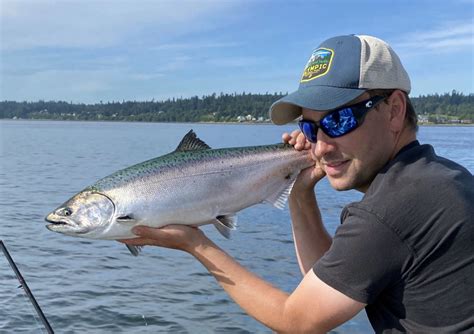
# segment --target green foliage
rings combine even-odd
[[[244,117],[250,114],[250,118],[267,120],[269,108],[273,102],[282,97],[283,93],[265,94],[243,93],[225,94],[223,93],[200,97],[196,96],[189,98],[175,98],[162,101],[128,101],[91,104],[70,103],[62,101],[50,101],[24,102],[6,101],[0,102],[0,119],[9,119],[13,118],[24,119],[75,120],[104,120],[127,121],[162,122],[226,122],[237,121],[239,116]],[[436,94],[411,98],[418,115],[425,115],[427,119],[438,122],[443,117],[474,121],[474,94],[465,95],[454,91],[442,95]]]
[[[437,123],[441,121],[450,119],[467,120],[474,122],[474,94],[471,93],[467,95],[457,92],[454,90],[450,93],[446,93],[442,95],[437,94],[422,96],[412,99],[413,105],[418,115],[426,115],[430,122]]]

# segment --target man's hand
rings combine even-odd
[[[292,192],[298,193],[299,192],[313,191],[315,184],[325,176],[325,173],[321,167],[320,168],[319,162],[315,156],[310,142],[306,140],[304,134],[300,130],[296,130],[291,133],[292,134],[284,133],[282,137],[283,142],[293,145],[296,150],[311,150],[311,158],[315,161],[315,165],[311,167],[307,168],[301,172],[296,181]]]
[[[209,240],[202,231],[195,227],[184,225],[169,225],[162,228],[155,228],[143,226],[133,227],[132,232],[138,236],[138,238],[118,240],[120,242],[134,246],[140,246],[151,245],[180,250],[191,253],[199,246],[205,245]]]
[[[282,136],[282,138],[283,142],[287,143],[293,146],[297,150],[311,149],[311,142],[307,141],[303,133],[299,130],[294,130],[291,134],[285,133]]]

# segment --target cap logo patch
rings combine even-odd
[[[303,75],[300,82],[305,82],[310,81],[316,78],[326,75],[330,69],[332,61],[334,55],[334,51],[330,49],[324,48],[319,48],[313,52],[304,70]]]

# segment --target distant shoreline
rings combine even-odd
[[[253,94],[249,93],[217,94],[207,95],[200,97],[196,96],[187,98],[174,98],[161,101],[116,101],[92,104],[75,103],[62,101],[45,101],[41,100],[34,102],[0,101],[0,119],[78,120],[106,121],[151,122],[187,122],[196,122],[206,124],[263,124],[270,123],[269,109],[274,102],[286,95],[281,93]],[[474,92],[465,95],[454,90],[450,93],[429,95],[410,98],[417,114],[419,123],[431,125],[474,124]]]
[[[164,122],[142,121],[118,120],[80,120],[76,119],[72,120],[60,119],[22,119],[0,118],[0,122],[3,121],[10,121],[14,122],[21,121],[44,122],[74,122],[81,123],[79,122],[94,123],[122,123],[145,124],[204,124],[235,125],[276,125],[270,122],[221,122]]]
[[[279,126],[267,121],[260,122],[254,121],[256,122],[236,122],[238,121],[232,122],[159,122],[141,121],[119,120],[84,120],[48,119],[19,119],[4,118],[0,120],[1,121],[8,121],[15,122],[20,121],[43,122],[76,122],[99,123],[118,123],[151,124],[204,124],[227,125],[272,125]],[[418,123],[418,126],[435,127],[474,127],[474,123],[458,123],[454,124],[450,123]],[[288,124],[294,123],[296,126],[296,122],[291,122]]]

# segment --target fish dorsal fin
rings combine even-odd
[[[143,247],[144,246],[137,246],[127,245],[126,243],[126,246],[130,252],[133,256],[138,256],[140,253]]]
[[[219,232],[226,238],[229,239],[231,231],[236,229],[237,223],[237,219],[236,215],[225,215],[221,216],[217,216],[215,220],[214,225]]]
[[[290,178],[286,184],[285,183],[285,188],[280,192],[276,193],[272,195],[268,198],[265,201],[277,208],[283,210],[290,194],[296,179],[296,175],[294,178]]]
[[[207,149],[211,149],[211,147],[205,143],[205,142],[198,138],[194,131],[190,130],[183,138],[179,144],[175,151],[177,152],[182,151],[203,150]]]

